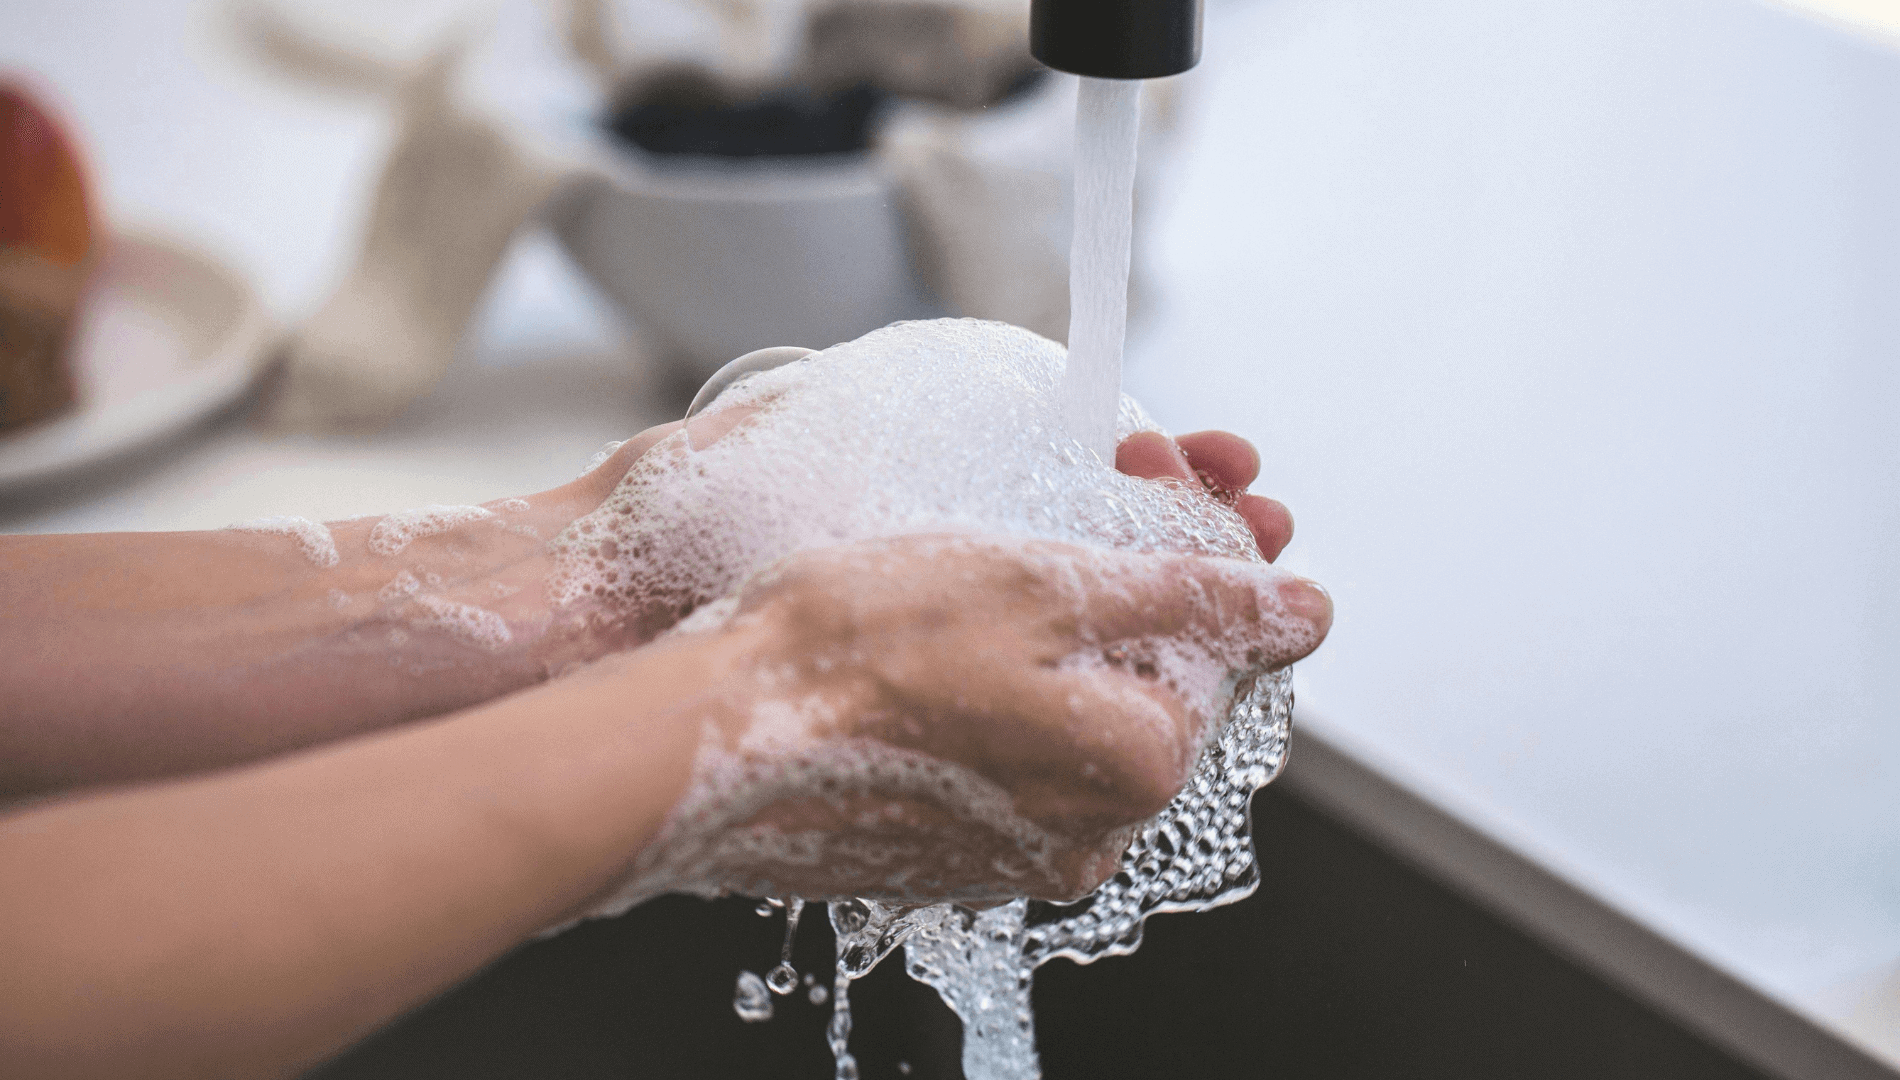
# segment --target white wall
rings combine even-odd
[[[1167,313],[1137,347],[1129,386],[1176,430],[1223,425],[1251,435],[1266,451],[1265,486],[1291,503],[1301,531],[1286,560],[1332,586],[1340,610],[1334,638],[1301,672],[1302,703],[1349,743],[1737,972],[1815,1011],[1839,1010],[1828,989],[1900,954],[1900,56],[1777,9],[1734,0],[1265,0],[1212,11],[1198,143],[1162,226]]]

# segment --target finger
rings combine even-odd
[[[556,517],[565,514],[565,519],[555,526],[557,531],[576,515],[593,511],[618,486],[635,463],[655,446],[679,431],[683,425],[679,421],[644,430],[623,442],[606,458],[573,481],[528,498],[537,509]]]
[[[682,421],[675,421],[644,430],[617,449],[610,462],[620,466],[622,472],[655,446],[677,432],[684,426]]]
[[[1278,501],[1255,495],[1240,495],[1234,507],[1251,530],[1264,558],[1271,563],[1281,554],[1292,539],[1294,528],[1293,518],[1288,508]]]
[[[1329,630],[1332,616],[1331,600],[1320,586],[1264,564],[1210,557],[1093,552],[1069,558],[1069,587],[1078,589],[1082,628],[1089,639],[1101,643],[1147,638],[1190,639],[1233,668],[1285,666],[1314,651]]]
[[[684,428],[694,449],[702,449],[713,444],[748,421],[760,411],[757,407],[735,405],[715,412],[703,413],[689,421],[676,421],[644,430],[619,446],[609,458],[584,477],[583,481],[594,486],[605,484],[610,488],[618,484],[632,466],[655,447]]]
[[[607,459],[579,479],[576,487],[593,491],[597,500],[620,482],[632,465],[655,446],[681,429],[684,423],[677,421],[647,429],[622,443]]]
[[[1166,806],[1187,780],[1202,745],[1201,736],[1209,717],[1164,684],[1104,665],[1063,671],[1048,686],[1049,707],[1062,709],[1071,720],[1067,730],[1054,731],[1037,724],[1010,724],[1003,738],[1014,736],[1027,744],[1011,748],[1009,785],[1019,812],[1041,824],[1071,832],[1119,827],[1149,818]],[[1048,745],[1031,745],[1028,738],[1039,735]]]
[[[1115,464],[1118,470],[1128,475],[1144,479],[1174,479],[1189,483],[1199,483],[1187,458],[1173,440],[1157,432],[1138,432],[1118,445]]]
[[[1243,491],[1258,477],[1261,463],[1258,452],[1250,442],[1236,435],[1222,431],[1207,431],[1180,436],[1176,441],[1191,466],[1219,488],[1232,491]]]
[[[706,449],[753,418],[763,410],[757,405],[732,405],[724,408],[702,412],[686,422],[686,428],[690,445],[696,450]]]
[[[965,656],[944,662],[949,685],[911,687],[916,696],[902,695],[893,716],[876,731],[882,741],[965,766],[1012,792],[1018,814],[1066,832],[1117,827],[1155,814],[1178,791],[1199,751],[1206,719],[1164,684],[1097,661],[1053,667],[1025,664],[1019,651],[1017,655]],[[933,715],[947,700],[956,702],[952,715]]]

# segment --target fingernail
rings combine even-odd
[[[1320,627],[1322,631],[1330,627],[1333,614],[1333,606],[1329,593],[1316,582],[1302,578],[1295,578],[1280,584],[1279,591],[1282,601],[1293,614]]]

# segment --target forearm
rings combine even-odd
[[[566,489],[539,497],[520,514],[498,513],[389,555],[371,549],[372,520],[334,526],[335,565],[313,563],[289,537],[243,532],[0,537],[0,757],[0,798],[89,784],[166,776],[249,760],[470,705],[530,684],[572,659],[550,635],[545,612],[536,613],[546,561],[545,539],[590,504]],[[505,643],[446,632],[423,606],[439,595],[506,628]]]
[[[732,648],[723,638],[657,645],[467,713],[212,776],[44,805],[0,820],[0,954],[9,958],[0,989],[0,1074],[27,1076],[228,1076],[292,1074],[457,981],[539,929],[570,915],[624,874],[657,831],[686,782],[707,694],[728,678]]]
[[[178,533],[7,538],[0,551],[6,618],[0,621],[0,643],[9,657],[0,679],[0,793],[22,793],[185,771],[258,756],[352,730],[373,728],[427,710],[431,687],[384,662],[378,671],[366,643],[349,640],[360,621],[326,601],[330,588],[359,593],[369,584],[361,566],[320,572],[291,550],[237,534]]]

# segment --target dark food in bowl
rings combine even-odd
[[[614,96],[604,123],[608,130],[650,154],[731,158],[790,157],[856,153],[870,149],[878,116],[887,103],[901,99],[956,110],[979,110],[1005,104],[1035,89],[1049,73],[1029,54],[1026,23],[1016,12],[928,0],[830,0],[812,5],[805,30],[805,55],[789,72],[769,83],[726,80],[699,66],[677,62],[627,81]]]
[[[869,147],[872,121],[885,95],[864,83],[830,92],[792,85],[740,92],[695,69],[674,67],[632,84],[614,103],[605,126],[612,132],[648,153],[667,155],[701,155],[729,158],[824,155],[862,152]]]

